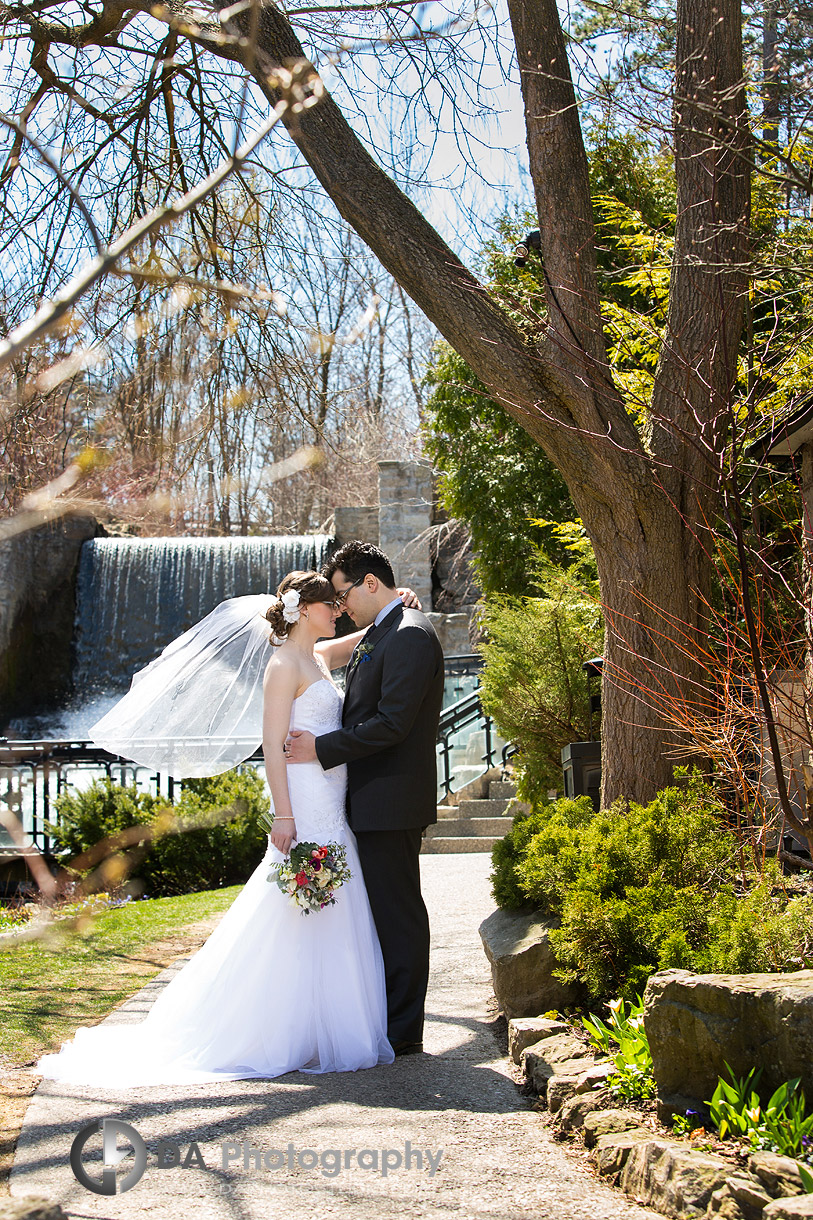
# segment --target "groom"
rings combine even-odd
[[[348,821],[356,836],[361,865],[384,960],[388,1006],[388,1036],[396,1055],[420,1052],[429,968],[429,923],[420,888],[419,855],[423,828],[437,820],[436,739],[444,682],[443,652],[433,626],[422,612],[404,607],[396,590],[392,565],[380,549],[368,543],[348,542],[335,553],[324,571],[336,591],[338,604],[359,628],[370,628],[354,652],[347,669],[342,728],[315,738],[306,732],[291,734],[291,762],[318,759],[325,770],[346,763],[348,770]]]

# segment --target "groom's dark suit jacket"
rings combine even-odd
[[[346,762],[348,769],[348,821],[354,831],[394,830],[422,827],[437,820],[436,734],[443,694],[444,672],[442,647],[430,622],[422,613],[399,606],[393,609],[379,625],[370,629],[348,665],[342,728],[316,737],[316,753],[325,770]]]

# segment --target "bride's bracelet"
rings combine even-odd
[[[295,820],[293,816],[279,817],[281,816],[275,816],[274,821],[289,820]]]

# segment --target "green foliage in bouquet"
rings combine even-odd
[[[174,805],[135,788],[118,785],[108,779],[98,780],[83,791],[67,790],[56,801],[57,821],[49,828],[61,861],[66,863],[110,836],[143,824],[146,832],[139,851],[138,840],[128,845],[128,850],[137,849],[133,875],[141,880],[148,896],[164,896],[201,891],[244,882],[262,856],[266,842],[265,831],[258,819],[270,806],[264,784],[257,771],[248,768],[242,772],[233,771],[211,778],[182,781],[180,796]]]
[[[727,825],[725,811],[713,791],[695,778],[683,787],[666,788],[647,807],[618,801],[608,810],[595,813],[588,798],[556,801],[515,819],[510,834],[493,849],[492,885],[495,898],[501,907],[537,909],[560,922],[549,938],[563,980],[582,984],[594,1000],[619,996],[632,1001],[655,970],[676,967],[701,972],[769,972],[813,967],[813,895],[792,898],[780,884],[775,862],[769,862],[761,875],[745,870],[739,843]]]
[[[344,845],[333,843],[322,845],[312,842],[300,842],[292,847],[288,856],[282,862],[272,865],[267,880],[275,882],[278,887],[301,912],[306,915],[336,903],[335,891],[351,878],[352,874],[346,862],[346,849]]]

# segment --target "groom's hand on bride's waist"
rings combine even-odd
[[[300,763],[316,761],[315,738],[313,734],[307,731],[292,730],[285,742],[285,752],[287,761],[291,763]]]

